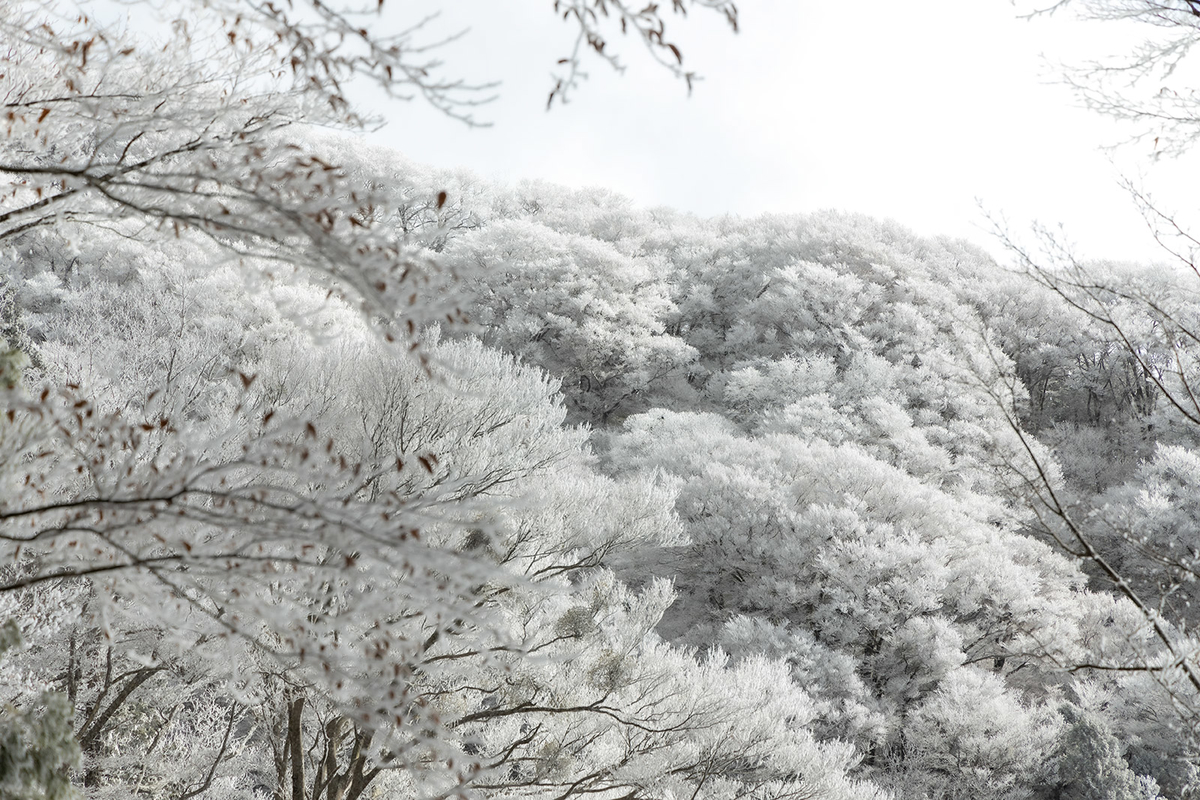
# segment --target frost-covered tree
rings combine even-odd
[[[1084,19],[1138,24],[1130,28],[1138,37],[1121,53],[1068,69],[1067,78],[1079,96],[1093,111],[1133,123],[1133,141],[1144,145],[1150,154],[1174,157],[1190,151],[1200,134],[1200,123],[1194,86],[1188,85],[1192,51],[1200,37],[1200,16],[1193,0],[1044,0],[1019,4],[1034,15],[1060,12],[1073,13]]]
[[[1093,356],[1080,376],[1104,376],[1102,391],[1118,401],[1107,408],[1134,421],[1133,427],[1113,419],[1098,428],[1050,432],[1045,438],[1068,456],[1067,482],[1060,480],[1050,459],[1035,452],[1034,435],[1021,429],[1015,409],[1010,426],[1029,447],[1033,463],[1014,469],[1027,486],[1027,502],[1037,516],[1036,531],[1085,563],[1097,586],[1117,592],[1138,608],[1154,644],[1139,647],[1141,659],[1123,663],[1088,662],[1088,668],[1145,669],[1173,696],[1180,719],[1194,731],[1200,716],[1200,675],[1192,633],[1177,624],[1187,620],[1191,561],[1186,544],[1194,527],[1185,503],[1168,500],[1188,479],[1187,452],[1196,448],[1200,422],[1194,390],[1196,371],[1195,304],[1188,283],[1196,278],[1192,266],[1180,275],[1082,263],[1051,239],[1041,251],[1024,245],[1010,236],[1005,241],[1028,279],[1047,289],[1068,309],[1087,318],[1105,335],[1080,354]],[[1098,396],[1093,385],[1087,396]]]
[[[529,659],[539,636],[511,624],[501,600],[559,592],[535,582],[598,568],[620,542],[672,530],[652,523],[652,494],[630,488],[624,509],[607,532],[567,527],[552,545],[518,525],[505,559],[467,541],[500,541],[506,488],[579,449],[579,435],[562,431],[549,383],[524,373],[487,396],[504,410],[457,404],[403,350],[420,344],[427,322],[458,323],[463,317],[453,274],[433,257],[457,213],[443,186],[409,198],[327,156],[305,125],[361,126],[364,117],[345,98],[349,80],[372,80],[394,95],[412,91],[446,113],[467,118],[479,93],[463,82],[441,79],[421,44],[422,25],[389,37],[362,10],[319,2],[305,7],[187,2],[154,6],[135,31],[79,10],[16,2],[0,10],[0,46],[6,55],[0,95],[6,113],[0,145],[0,257],[21,299],[50,356],[23,385],[17,378],[26,342],[4,342],[0,429],[0,530],[5,562],[0,594],[22,608],[38,593],[72,585],[80,623],[67,638],[29,650],[32,672],[73,692],[88,784],[192,796],[217,789],[235,754],[255,742],[244,706],[260,675],[285,683],[289,714],[279,792],[361,794],[372,771],[405,769],[413,793],[444,793],[499,770],[456,731],[467,714],[444,687],[496,661]],[[609,3],[652,50],[677,54],[658,12]],[[597,5],[571,5],[584,42],[605,58]],[[200,767],[165,775],[152,759],[185,750],[189,734]],[[356,378],[331,366],[340,358],[381,380],[347,391]],[[324,731],[327,759],[306,766],[314,726]],[[255,296],[234,310],[214,308],[214,292]],[[38,720],[38,695],[25,693],[15,720]],[[282,337],[339,345],[288,354]],[[188,707],[167,723],[171,692]],[[623,731],[638,719],[632,710],[611,723]],[[6,291],[4,331],[17,333]],[[148,758],[141,773],[129,760],[138,752]],[[523,388],[534,410],[508,391]],[[354,348],[380,351],[364,361]]]
[[[956,670],[945,682],[906,717],[904,736],[906,753],[902,763],[905,793],[934,798],[948,798],[964,795],[997,798],[1015,798],[1029,795],[1029,787],[1045,783],[1046,757],[1060,725],[1053,712],[1043,706],[1030,713],[1005,689],[1002,679],[982,670],[965,668]],[[1076,764],[1064,764],[1065,769],[1075,768]],[[1107,795],[1096,794],[1083,796],[1102,797]]]
[[[1060,710],[1067,727],[1058,744],[1058,779],[1060,783],[1057,796],[1070,800],[1101,797],[1116,800],[1152,800],[1158,796],[1157,786],[1153,779],[1141,778],[1131,770],[1121,752],[1119,743],[1104,723],[1093,714],[1066,703]]]
[[[562,377],[575,419],[602,425],[648,407],[653,399],[683,384],[688,367],[695,358],[695,349],[665,331],[665,321],[674,311],[662,263],[657,260],[623,253],[607,243],[579,235],[564,235],[529,221],[503,220],[463,240],[453,249],[453,256],[479,267],[470,285],[479,294],[477,318],[486,340]]]
[[[604,568],[626,569],[646,552],[679,543],[670,487],[645,476],[614,480],[592,472],[582,430],[565,428],[555,379],[471,340],[426,341],[434,373],[388,349],[353,311],[315,286],[263,282],[248,292],[236,270],[211,270],[125,244],[130,273],[82,263],[71,281],[25,297],[45,361],[41,377],[94,386],[93,418],[136,419],[161,408],[178,430],[152,430],[154,457],[125,454],[140,502],[156,508],[145,492],[179,465],[169,459],[180,451],[204,454],[200,473],[227,468],[251,481],[227,488],[186,486],[166,507],[186,514],[111,516],[139,503],[90,497],[84,507],[122,531],[121,554],[147,554],[95,590],[61,579],[63,569],[87,569],[87,558],[54,557],[49,541],[76,534],[80,521],[40,534],[8,594],[28,608],[82,608],[80,620],[25,620],[38,635],[24,661],[30,675],[74,694],[90,792],[114,797],[126,792],[246,792],[258,784],[294,798],[332,790],[353,798],[380,789],[424,796],[461,785],[534,795],[592,792],[754,791],[775,785],[845,797],[871,797],[872,790],[845,777],[857,757],[850,748],[814,741],[804,693],[772,662],[728,668],[719,656],[689,653],[664,644],[654,630],[672,595],[663,581],[643,580],[631,589]],[[295,461],[268,464],[272,490],[300,506],[254,495],[256,467],[241,447],[273,432]],[[268,538],[276,558],[229,563]],[[387,699],[402,725],[380,718],[364,700]],[[248,522],[224,505],[249,501],[266,506]],[[29,593],[67,590],[79,594],[42,604]],[[180,605],[155,587],[161,576],[187,599]],[[397,538],[380,540],[375,519],[398,526]],[[394,571],[376,560],[387,551],[404,560]],[[147,376],[154,376],[160,395],[146,400]],[[304,425],[275,427],[286,420],[310,420],[318,438]],[[169,547],[181,532],[193,550]],[[305,452],[322,463],[304,473]]]
[[[658,552],[658,571],[673,575],[682,597],[668,612],[661,629],[669,639],[696,644],[713,642],[742,658],[758,654],[786,658],[798,683],[809,687],[816,703],[816,726],[822,735],[857,744],[875,776],[892,786],[936,779],[947,797],[988,787],[1017,796],[1035,786],[1056,727],[1039,694],[1058,682],[1057,665],[1084,659],[1111,609],[1079,593],[1082,576],[1066,560],[1007,526],[1001,503],[943,492],[849,444],[837,445],[779,434],[748,437],[716,414],[682,414],[656,410],[628,419],[623,433],[612,438],[608,459],[625,469],[663,470],[683,481],[677,506],[690,542]],[[961,772],[948,772],[942,760],[962,752]],[[983,687],[995,697],[996,709],[978,704]],[[954,718],[955,734],[943,732],[942,716]],[[1017,727],[1027,732],[1021,742],[1009,737]],[[1000,706],[1012,722],[998,724]]]

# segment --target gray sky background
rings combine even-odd
[[[570,51],[571,29],[551,12],[551,3],[454,0],[431,29],[444,34],[470,26],[470,33],[441,52],[452,75],[501,81],[500,98],[478,112],[492,127],[470,129],[414,102],[382,105],[390,124],[371,136],[416,161],[444,167],[461,166],[504,182],[536,177],[572,186],[602,186],[628,195],[642,206],[667,205],[705,215],[808,211],[835,208],[895,219],[920,233],[963,236],[997,251],[976,199],[1024,231],[1032,221],[1061,226],[1087,258],[1158,259],[1160,255],[1132,203],[1115,182],[1122,173],[1143,181],[1170,208],[1187,210],[1191,166],[1171,161],[1149,170],[1146,148],[1106,153],[1100,148],[1121,138],[1115,125],[1079,107],[1045,58],[1068,61],[1131,48],[1137,30],[1058,17],[1025,21],[1007,0],[923,0],[917,4],[880,0],[743,0],[741,33],[733,36],[720,18],[697,11],[667,29],[684,51],[685,65],[705,76],[689,99],[684,85],[643,57],[636,40],[613,37],[629,68],[622,76],[597,60],[570,104],[544,111],[555,60]]]

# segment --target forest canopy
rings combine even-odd
[[[849,213],[702,219],[606,193],[533,182],[506,185],[430,168],[317,126],[362,123],[340,89],[354,75],[418,94],[449,113],[469,113],[469,86],[436,78],[409,38],[378,38],[322,2],[307,10],[209,2],[215,41],[185,24],[153,52],[135,35],[17,3],[0,12],[6,117],[0,159],[0,617],[0,796],[19,798],[576,798],[1184,798],[1200,790],[1194,591],[1199,464],[1192,387],[1196,304],[1186,271],[1116,264],[1002,266],[980,248]],[[685,6],[642,11],[601,1],[558,4],[596,55],[608,57],[599,25],[618,25],[682,65],[663,27]],[[577,88],[572,62],[554,92]],[[732,3],[706,5],[736,25]]]

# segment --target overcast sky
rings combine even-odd
[[[913,4],[884,0],[742,0],[740,34],[699,10],[667,30],[684,50],[685,64],[705,76],[689,98],[684,85],[642,57],[634,40],[613,42],[623,47],[629,69],[621,76],[599,61],[588,65],[590,77],[567,105],[544,110],[555,60],[569,51],[572,31],[550,11],[550,1],[453,0],[436,24],[443,33],[470,26],[473,30],[442,53],[450,69],[467,77],[500,80],[499,99],[478,113],[493,125],[472,130],[415,103],[386,105],[389,124],[373,137],[422,163],[463,167],[505,182],[537,177],[572,186],[603,186],[631,196],[641,206],[667,205],[704,215],[807,211],[834,208],[893,218],[923,234],[964,236],[997,252],[977,202],[1008,217],[1015,227],[1060,224],[1088,257],[1149,259],[1159,257],[1144,223],[1116,181],[1121,173],[1137,177],[1147,153],[1127,150],[1117,154],[1118,168],[1101,148],[1120,137],[1113,125],[1078,106],[1044,58],[1074,60],[1131,46],[1131,31],[1059,18],[1024,21],[1006,0],[924,0]],[[1168,204],[1185,203],[1190,193],[1187,164],[1170,163],[1144,178]]]

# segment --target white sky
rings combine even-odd
[[[1143,221],[1115,180],[1121,172],[1100,148],[1119,137],[1114,125],[1078,107],[1041,57],[1075,60],[1087,53],[1126,52],[1132,45],[1131,31],[1059,18],[1023,21],[1008,0],[854,0],[744,0],[740,3],[742,32],[735,37],[718,17],[696,11],[667,30],[683,49],[686,65],[706,76],[689,98],[683,85],[639,55],[637,41],[615,39],[631,68],[621,77],[597,60],[570,105],[544,111],[555,60],[569,51],[572,31],[550,10],[550,0],[522,3],[494,0],[453,0],[435,26],[445,33],[470,25],[471,33],[442,52],[449,69],[466,77],[502,80],[501,98],[478,113],[494,125],[472,130],[413,102],[385,106],[390,123],[373,137],[419,162],[446,167],[462,166],[501,181],[540,178],[573,186],[601,185],[631,196],[641,206],[667,205],[705,215],[798,212],[835,208],[895,219],[921,233],[963,236],[997,252],[976,199],[1023,230],[1031,220],[1062,226],[1087,257],[1147,259],[1160,257]],[[1187,211],[1190,167],[1170,161],[1146,179],[1167,204]],[[1117,155],[1127,174],[1136,175],[1146,153],[1126,151]]]

